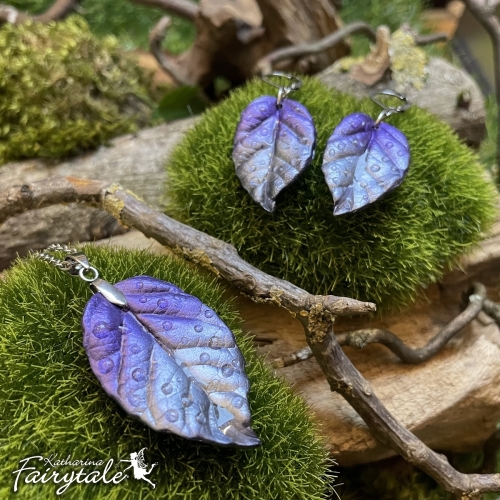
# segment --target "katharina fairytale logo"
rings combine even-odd
[[[22,485],[51,483],[56,485],[56,495],[62,495],[74,484],[95,484],[100,483],[117,485],[130,477],[125,471],[132,468],[134,478],[146,481],[155,489],[155,484],[147,478],[157,464],[152,464],[149,470],[145,461],[144,448],[137,452],[130,453],[130,459],[119,460],[115,465],[114,459],[103,460],[73,459],[70,455],[60,460],[57,454],[52,454],[47,457],[35,455],[21,459],[18,468],[13,472],[14,478],[13,491],[18,492]],[[131,463],[126,469],[121,469],[121,462]]]

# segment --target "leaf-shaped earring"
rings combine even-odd
[[[367,115],[360,113],[350,114],[342,120],[328,140],[324,155],[322,169],[327,183],[334,200],[334,216],[356,211],[373,203],[400,185],[408,170],[410,159],[409,147],[406,137],[396,128],[382,121],[391,115],[405,111],[410,105],[406,97],[390,90],[386,90],[371,95],[372,100],[383,108],[376,121]],[[377,94],[399,98],[403,103],[395,107],[386,106],[376,98]]]
[[[88,282],[95,293],[86,305],[82,319],[83,343],[92,369],[105,391],[129,414],[137,418],[156,431],[168,431],[183,437],[215,444],[247,447],[259,445],[260,441],[250,427],[251,417],[247,398],[249,383],[244,370],[244,361],[231,331],[211,308],[173,284],[147,276],[136,276],[113,285],[99,278],[98,270],[90,266],[85,255],[64,245],[53,245],[47,249],[34,255]],[[68,254],[64,260],[57,259],[48,252],[63,250]]]
[[[263,81],[279,89],[277,97],[263,96],[253,100],[243,112],[236,131],[232,156],[236,171],[242,185],[254,200],[269,212],[274,212],[277,195],[300,176],[313,159],[316,140],[316,131],[311,115],[302,104],[287,98],[290,92],[298,90],[303,82],[294,76],[279,72],[275,72],[261,77]],[[284,87],[272,81],[272,77],[284,77],[292,82]]]

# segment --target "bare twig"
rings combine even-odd
[[[484,311],[492,318],[493,318],[498,325],[500,325],[500,304],[494,302],[488,299],[487,298],[484,302],[483,307]]]
[[[287,282],[267,275],[242,260],[232,246],[178,222],[152,209],[119,186],[107,186],[105,182],[79,180],[70,178],[60,178],[46,180],[21,186],[14,186],[0,193],[0,223],[12,216],[30,209],[65,202],[76,202],[81,201],[104,208],[126,226],[133,226],[187,258],[207,267],[258,301],[271,302],[287,309],[298,317],[305,329],[307,340],[332,389],[339,392],[361,416],[375,436],[383,443],[392,448],[407,460],[427,473],[448,491],[470,499],[478,497],[481,493],[500,491],[500,474],[462,474],[455,470],[444,457],[432,451],[415,436],[399,424],[373,393],[370,386],[345,355],[333,334],[333,316],[340,314],[358,314],[374,310],[373,304],[332,296],[314,296]]]
[[[164,51],[162,47],[162,43],[166,35],[167,30],[171,24],[171,20],[168,16],[164,16],[157,23],[150,33],[150,50],[164,71],[170,75],[177,84],[184,85],[191,85],[191,82],[183,75],[181,70],[173,58]]]
[[[452,493],[462,495],[462,499],[479,499],[482,493],[500,491],[500,474],[464,474],[459,472],[452,467],[444,456],[433,451],[397,421],[374,394],[369,384],[351,363],[336,340],[331,326],[324,325],[328,328],[321,337],[317,330],[313,332],[307,331],[308,342],[331,387],[332,391],[337,391],[344,397],[363,419],[375,437],[394,450],[410,463],[418,467],[438,482],[443,488]]]
[[[447,33],[432,33],[434,34],[422,35],[415,35],[415,44],[418,46],[422,46],[434,43],[442,42],[446,42],[449,38]]]
[[[352,34],[360,33],[364,34],[374,42],[376,38],[376,34],[372,27],[364,22],[354,22],[330,34],[318,41],[279,49],[270,53],[258,61],[255,68],[255,73],[265,74],[271,72],[273,64],[280,61],[293,58],[297,58],[324,51],[334,46]]]
[[[19,11],[12,7],[4,4],[0,4],[0,23],[20,24],[28,20],[32,20],[36,22],[44,23],[65,18],[77,7],[81,0],[56,0],[52,6],[45,12],[39,15],[31,15],[27,13]]]
[[[403,363],[417,364],[425,361],[438,354],[445,345],[464,327],[478,315],[483,307],[489,315],[491,310],[495,311],[500,321],[500,306],[486,299],[486,290],[483,284],[477,283],[473,286],[467,307],[435,335],[425,346],[418,348],[412,348],[408,346],[398,337],[390,331],[381,329],[360,329],[348,332],[336,333],[336,339],[340,346],[348,346],[361,349],[370,344],[378,343],[387,346]],[[273,360],[273,365],[277,368],[288,366],[307,360],[313,356],[311,348],[307,346],[295,352]],[[491,304],[490,309],[486,309],[486,303]]]
[[[377,329],[362,329],[351,332],[346,332],[337,334],[337,341],[342,346],[349,346],[361,349],[369,344],[378,343],[385,345],[405,363],[416,364],[426,361],[434,356],[464,327],[478,315],[482,308],[486,295],[486,290],[483,284],[476,283],[470,296],[467,308],[458,315],[436,334],[425,346],[418,348],[412,348],[406,345],[401,339],[391,332],[387,330]]]
[[[199,8],[197,4],[188,0],[130,0],[134,3],[140,4],[152,7],[158,7],[172,14],[175,14],[189,20],[193,21],[199,12]]]
[[[31,209],[62,203],[75,202],[82,202],[101,207],[112,214],[125,226],[137,228],[147,236],[155,239],[188,259],[206,267],[225,279],[256,300],[273,303],[304,317],[320,311],[327,315],[344,315],[369,313],[375,310],[374,304],[343,297],[313,295],[286,281],[272,277],[252,266],[240,258],[235,248],[231,245],[172,219],[148,206],[134,195],[118,186],[109,186],[106,182],[82,180],[71,178],[50,178],[43,181],[22,185],[14,186],[0,193],[0,223],[15,215]]]
[[[281,368],[299,363],[313,357],[312,349],[308,346],[306,346],[301,349],[292,353],[272,360],[272,364],[274,368]]]
[[[492,43],[494,58],[494,69],[495,93],[497,105],[500,104],[500,20],[496,13],[496,8],[500,2],[493,0],[463,0],[467,7],[477,20],[481,24],[488,34]],[[496,163],[499,164],[500,146],[500,113],[497,113],[497,152]]]

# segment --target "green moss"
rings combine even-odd
[[[41,485],[22,484],[19,493],[12,493],[13,472],[25,456],[57,454],[64,459],[69,453],[74,460],[128,459],[130,453],[146,446],[148,463],[160,462],[149,478],[158,484],[154,490],[145,482],[131,479],[117,485],[72,485],[65,495],[73,499],[139,500],[157,498],[194,500],[273,499],[319,500],[330,489],[327,469],[329,462],[305,403],[281,380],[274,377],[254,351],[250,337],[242,333],[240,317],[214,280],[188,268],[184,262],[143,252],[130,252],[88,247],[84,250],[93,263],[111,283],[136,275],[145,274],[174,282],[215,309],[234,332],[247,363],[247,372],[251,381],[250,401],[254,418],[252,427],[262,440],[262,446],[253,450],[227,449],[185,440],[166,433],[156,433],[125,414],[104,392],[90,369],[82,344],[80,322],[84,306],[90,295],[88,285],[38,260],[19,261],[8,273],[4,283],[0,280],[0,435],[0,499],[36,500],[53,497],[54,484]]]
[[[55,158],[78,152],[104,143],[112,137],[135,130],[149,123],[151,102],[147,85],[148,81],[135,62],[121,54],[117,47],[117,40],[111,37],[99,40],[92,35],[85,21],[76,15],[62,22],[45,25],[30,22],[19,26],[4,24],[0,30],[0,148],[0,164],[10,160],[31,157]]]
[[[313,78],[304,78],[303,88],[292,97],[307,106],[313,117],[319,134],[315,159],[302,178],[279,196],[275,214],[269,214],[252,201],[237,179],[231,157],[233,136],[241,112],[253,98],[273,91],[270,87],[257,80],[234,92],[229,99],[209,111],[176,149],[168,165],[167,212],[197,228],[235,245],[242,257],[270,274],[289,280],[313,293],[342,295],[377,302],[382,310],[406,304],[417,296],[420,289],[440,278],[445,270],[456,262],[456,257],[474,247],[495,217],[495,189],[485,178],[484,172],[476,157],[452,132],[450,128],[423,110],[413,107],[403,115],[393,115],[388,121],[408,137],[412,158],[408,176],[399,188],[372,206],[353,214],[333,217],[333,202],[320,167],[327,139],[341,119],[356,110],[376,117],[380,109],[368,99],[360,101],[327,88]]]

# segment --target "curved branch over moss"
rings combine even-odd
[[[232,246],[174,220],[150,208],[131,193],[116,185],[109,186],[105,182],[80,180],[72,177],[46,180],[21,186],[13,186],[0,193],[0,223],[12,216],[34,208],[66,202],[84,202],[102,207],[116,217],[125,225],[134,227],[187,258],[207,267],[258,301],[272,302],[298,316],[304,327],[307,340],[333,391],[339,392],[359,414],[372,432],[380,441],[393,449],[409,462],[426,472],[448,491],[461,495],[465,498],[478,498],[481,493],[500,491],[500,474],[463,474],[455,470],[448,462],[444,456],[434,452],[396,420],[374,394],[369,384],[356,369],[342,350],[333,333],[334,315],[366,313],[374,310],[374,304],[333,296],[315,296],[285,281],[271,277],[242,260]]]
[[[0,224],[9,218],[28,210],[61,203],[82,202],[95,206],[99,206],[113,215],[126,227],[135,227],[149,237],[153,238],[182,256],[209,269],[258,301],[273,303],[303,317],[317,315],[319,311],[326,315],[341,315],[362,314],[375,311],[375,304],[344,297],[329,295],[313,295],[286,281],[269,276],[241,259],[233,246],[179,222],[151,208],[131,193],[118,186],[99,181],[84,180],[67,177],[41,181],[29,184],[13,186],[0,193]]]

